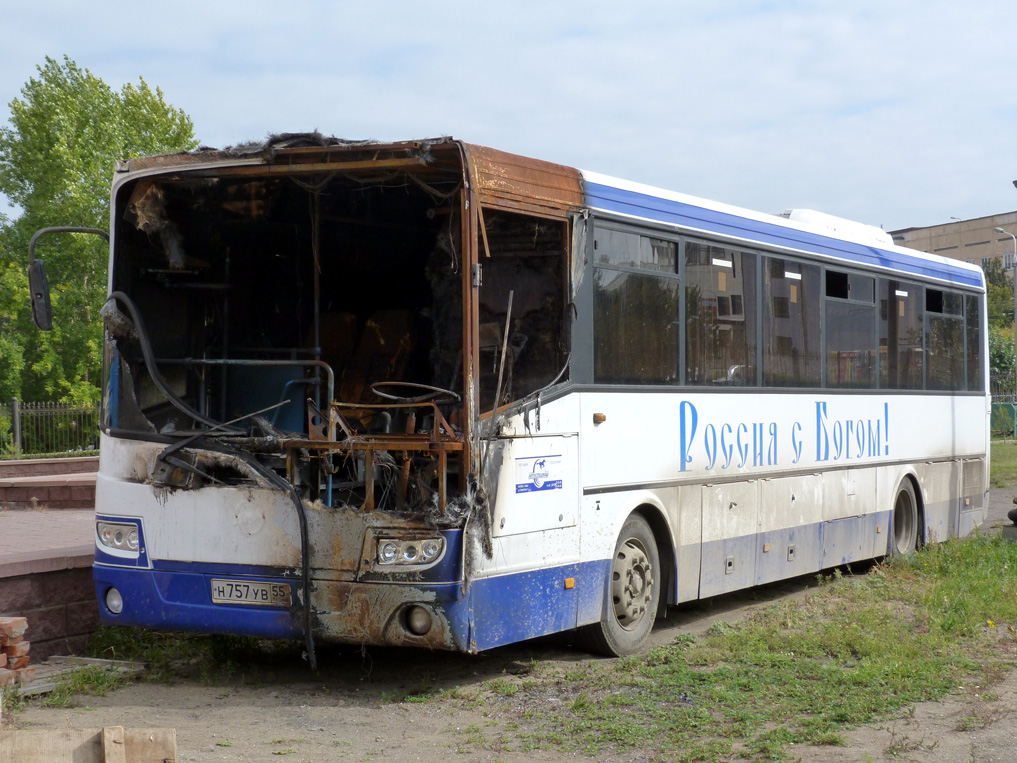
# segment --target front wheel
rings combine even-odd
[[[599,622],[579,629],[580,641],[589,651],[610,656],[619,656],[636,652],[646,640],[654,623],[660,598],[660,570],[658,549],[650,526],[641,516],[633,514],[625,521],[616,544],[609,583],[609,599]]]

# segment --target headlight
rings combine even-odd
[[[136,524],[121,524],[100,521],[96,523],[97,536],[101,544],[109,548],[122,551],[139,552],[139,532]]]
[[[436,559],[440,554],[443,548],[443,540],[439,539],[427,539],[420,544],[422,560],[429,561]]]
[[[378,544],[377,560],[380,565],[418,565],[429,564],[437,560],[443,552],[445,543],[444,538],[432,538],[406,540],[390,539],[379,539]]]
[[[379,551],[378,558],[380,563],[385,564],[390,564],[395,562],[399,556],[399,550],[396,544],[391,541],[384,541],[379,544]]]

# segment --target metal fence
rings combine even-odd
[[[1017,383],[1012,375],[1003,376],[993,375],[990,380],[990,390],[992,397],[991,420],[991,428],[993,436],[1001,436],[1008,438],[1017,436]]]
[[[98,449],[100,406],[53,403],[37,403],[23,402],[16,400],[0,404],[0,459],[9,459],[22,457],[90,452]]]
[[[991,377],[990,389],[994,403],[1017,403],[1017,385],[1013,376],[1005,376],[1007,377],[997,376]]]

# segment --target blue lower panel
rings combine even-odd
[[[574,629],[579,625],[599,621],[604,605],[608,583],[610,560],[599,560],[476,580],[471,587],[471,610],[473,633],[473,648],[479,651],[540,636]],[[567,580],[574,581],[571,588],[566,585]]]
[[[566,579],[576,580],[579,570],[578,563],[564,566],[476,580],[471,585],[471,610],[474,632],[473,644],[478,651],[574,628],[577,624],[579,586],[566,588]]]
[[[95,564],[92,571],[103,624],[141,627],[159,630],[189,631],[287,639],[303,637],[303,611],[299,606],[302,596],[300,583],[292,577],[261,575],[249,565],[229,573],[220,564],[212,571],[121,568]],[[315,639],[344,643],[404,645],[463,650],[469,649],[468,607],[460,596],[461,584],[406,585],[326,580],[312,580],[313,624]],[[270,606],[212,602],[211,593],[212,579],[274,583],[289,586],[293,605],[288,610]],[[414,636],[404,625],[404,614],[413,606],[422,606],[433,615],[433,628],[426,636]],[[122,613],[114,614],[105,606],[106,592],[114,586],[121,594],[124,602]]]
[[[211,580],[215,575],[190,572],[168,572],[131,568],[121,568],[95,564],[92,570],[102,623],[112,625],[137,626],[156,629],[244,635],[268,638],[295,638],[302,634],[300,609],[283,609],[252,605],[218,605],[211,602]],[[105,605],[106,591],[113,586],[122,594],[124,605],[121,614],[112,614]],[[297,583],[291,578],[248,578],[291,586],[291,600],[297,603]]]

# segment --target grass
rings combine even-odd
[[[255,638],[228,636],[153,632],[135,628],[101,627],[93,635],[88,644],[87,653],[93,657],[141,662],[147,665],[145,680],[171,683],[181,676],[192,677],[196,675],[205,684],[214,684],[225,679],[236,679],[249,682],[256,680],[260,661],[274,648],[287,649],[290,645],[276,642],[273,646]]]
[[[999,488],[1017,485],[1017,440],[1007,440],[1003,441],[994,441],[991,446],[990,487]]]
[[[79,695],[103,696],[126,683],[127,679],[115,668],[99,666],[85,666],[77,669],[60,679],[54,690],[45,695],[42,700],[43,705],[49,707],[66,707],[72,704],[73,699]]]
[[[545,671],[534,687],[513,693],[514,705],[525,708],[528,730],[519,732],[516,743],[522,748],[542,747],[593,754],[605,751],[644,750],[652,760],[707,761],[737,757],[755,760],[792,760],[794,745],[842,745],[847,729],[893,717],[916,702],[937,700],[968,685],[984,687],[1005,677],[1015,664],[1017,603],[1012,593],[1017,582],[1017,545],[994,538],[978,536],[929,547],[910,557],[878,565],[862,576],[832,575],[802,601],[781,601],[741,623],[720,623],[702,637],[681,636],[673,643],[637,657],[593,663],[588,670]]]

